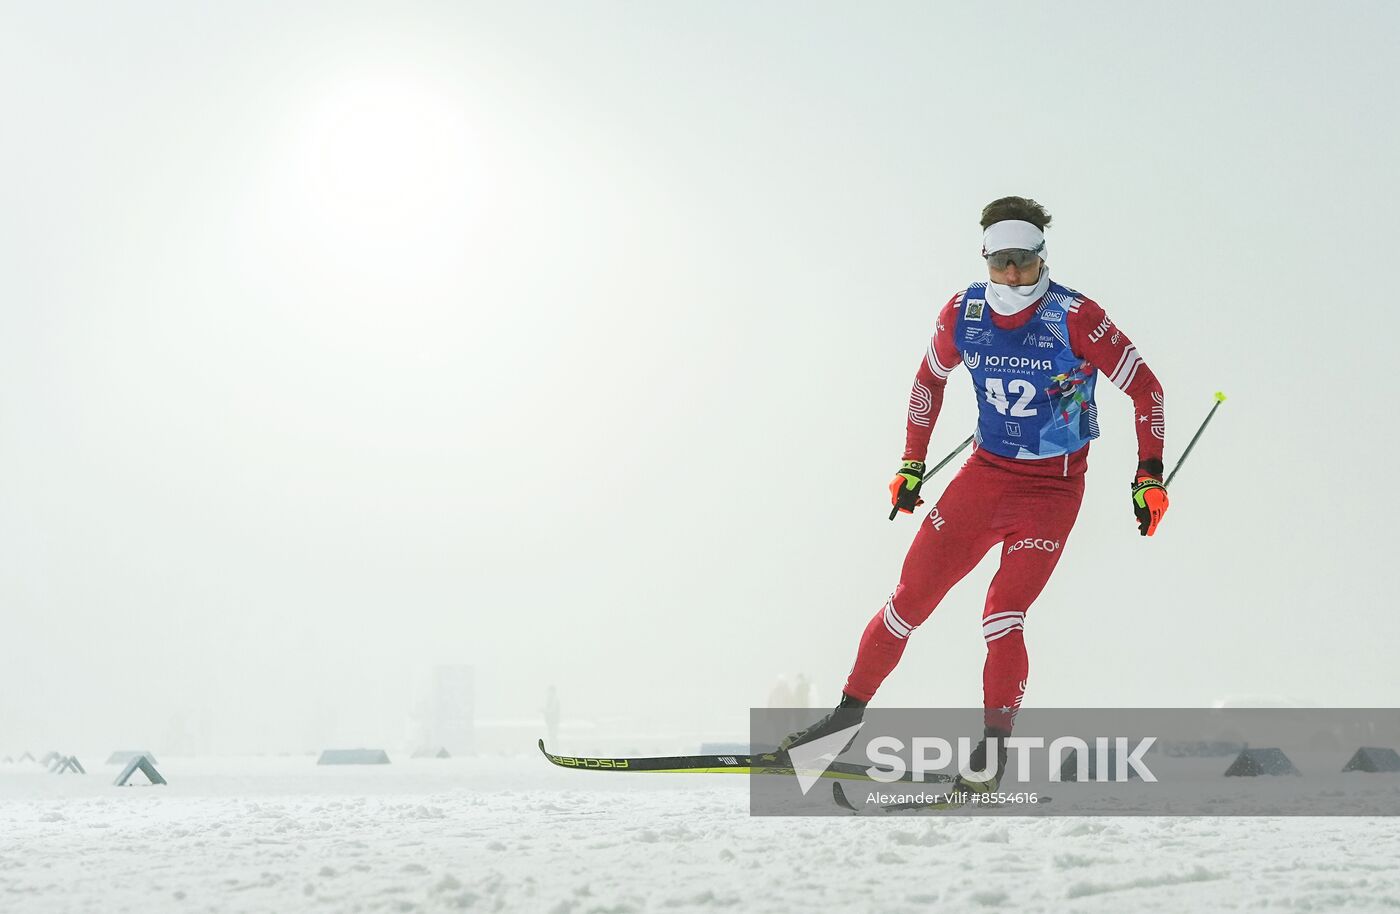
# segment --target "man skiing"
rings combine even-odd
[[[1162,387],[1133,344],[1093,300],[1050,280],[1044,232],[1052,217],[1035,200],[1005,196],[982,209],[983,251],[990,282],[975,282],[943,306],[911,391],[903,463],[889,486],[893,507],[910,514],[919,506],[928,446],[950,372],[961,363],[971,375],[980,410],[973,452],[918,528],[893,595],[867,624],[838,708],[818,722],[784,739],[786,749],[856,725],[884,679],[898,663],[910,635],[994,545],[1001,550],[1000,566],[990,585],[982,614],[987,652],[984,670],[984,737],[968,762],[978,781],[958,776],[961,788],[994,792],[1005,764],[1005,745],[1026,687],[1028,663],[1023,631],[1027,611],[1044,587],[1063,552],[1080,507],[1090,441],[1099,435],[1094,391],[1099,371],[1133,400],[1139,459],[1131,492],[1140,535],[1153,536],[1169,504],[1162,480],[1165,426]],[[994,764],[988,765],[987,739],[997,737]]]

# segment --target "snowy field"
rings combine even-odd
[[[45,774],[36,766],[0,767],[0,910],[12,914],[151,912],[439,911],[610,912],[757,910],[765,912],[975,910],[1082,912],[1255,910],[1374,911],[1400,910],[1400,819],[1028,818],[905,817],[891,818],[754,819],[748,815],[747,778],[698,775],[633,775],[559,770],[532,754],[438,761],[398,759],[391,766],[318,768],[311,757],[159,759],[169,787],[112,787],[115,768],[92,763],[87,776]]]

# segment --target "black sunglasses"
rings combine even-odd
[[[1019,269],[1028,269],[1034,265],[1039,258],[1039,252],[1022,249],[1005,249],[985,256],[986,261],[994,269],[1003,270],[1013,263]]]

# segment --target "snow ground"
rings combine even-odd
[[[569,914],[735,910],[884,912],[1005,910],[1070,912],[1287,910],[1376,912],[1400,908],[1400,818],[751,818],[745,776],[624,774],[557,770],[535,754],[446,760],[397,760],[387,767],[317,768],[312,757],[160,759],[169,787],[113,788],[116,767],[92,763],[87,776],[45,774],[36,766],[0,766],[0,910],[12,914],[95,912],[358,912],[514,911]]]

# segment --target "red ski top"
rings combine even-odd
[[[1106,376],[1112,384],[1125,392],[1133,401],[1140,464],[1147,464],[1160,477],[1165,431],[1163,388],[1126,334],[1111,321],[1097,303],[1081,296],[1067,317],[1072,351]],[[963,361],[955,342],[958,293],[940,310],[925,358],[921,361],[910,398],[904,459],[925,461],[932,430],[940,411],[948,374]],[[1073,476],[1086,471],[1088,446],[1072,454],[1040,460],[1016,460],[980,450],[978,456],[1018,472],[1034,475]],[[1009,317],[987,310],[998,329],[1013,330],[1027,323],[1036,312],[1036,305]]]

